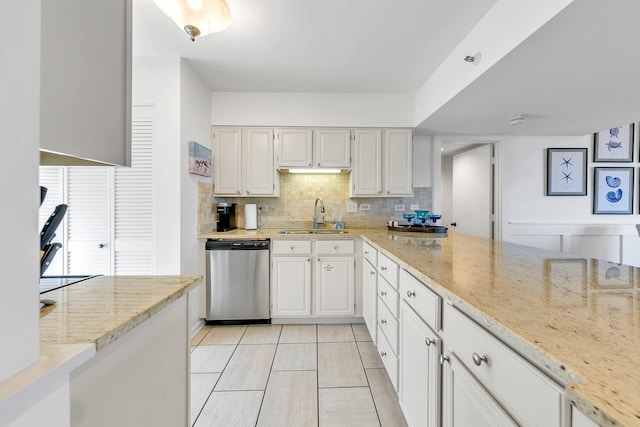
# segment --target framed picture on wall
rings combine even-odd
[[[547,148],[547,177],[546,196],[582,196],[587,194],[587,148]]]
[[[634,169],[631,167],[595,167],[593,211],[594,214],[633,214],[633,201]]]
[[[614,127],[594,134],[594,162],[633,162],[633,146],[634,124],[629,124],[622,126]]]
[[[189,173],[209,177],[211,176],[212,152],[209,148],[203,146],[194,141],[189,141]]]

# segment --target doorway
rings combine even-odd
[[[498,218],[499,208],[499,188],[498,163],[499,143],[491,141],[442,141],[441,154],[441,173],[443,208],[443,223],[455,231],[493,239],[500,239],[500,230]]]

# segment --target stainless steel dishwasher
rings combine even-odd
[[[230,324],[253,323],[270,323],[270,281],[269,258],[269,240],[207,240],[206,245],[206,323]]]

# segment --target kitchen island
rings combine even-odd
[[[174,426],[187,424],[189,416],[189,375],[190,333],[188,321],[188,293],[202,282],[202,276],[100,276],[43,294],[43,298],[54,299],[56,304],[42,308],[40,314],[41,360],[0,387],[0,425],[4,415],[10,425],[38,425],[49,421],[52,411],[43,408],[53,404],[58,415],[52,425],[131,426],[137,425]],[[55,389],[45,405],[29,403],[45,390]]]
[[[575,407],[601,426],[640,426],[640,378],[636,373],[640,360],[640,269],[514,244],[470,236],[453,232],[445,237],[419,237],[412,233],[398,233],[380,229],[349,229],[347,234],[327,236],[333,238],[361,238],[381,249],[397,263],[442,297],[444,302],[455,307],[520,354],[549,373],[565,385],[566,397]],[[205,238],[280,238],[324,238],[324,235],[282,235],[276,230],[263,229],[250,231],[238,230],[232,233],[210,233],[199,237]]]

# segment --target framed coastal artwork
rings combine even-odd
[[[614,127],[594,134],[594,162],[633,162],[633,145],[634,123],[622,126]]]
[[[203,146],[194,141],[189,141],[189,172],[193,174],[209,177],[211,176],[212,152],[209,148]]]
[[[546,196],[582,196],[587,194],[587,148],[547,148],[547,177]]]
[[[633,201],[634,169],[631,167],[595,167],[594,186],[593,214],[632,214],[633,210]]]

